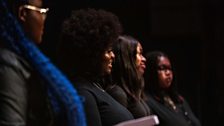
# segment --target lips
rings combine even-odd
[[[111,70],[112,68],[112,62],[110,62],[109,64],[108,62],[108,66]]]
[[[172,81],[172,79],[171,78],[167,78],[166,81],[167,83],[171,83]]]
[[[112,65],[110,64],[107,66],[111,69],[112,69]]]
[[[144,69],[146,68],[145,64],[141,64],[141,68]]]

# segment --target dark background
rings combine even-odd
[[[203,126],[216,126],[221,123],[222,125],[221,119],[224,119],[224,104],[223,99],[224,93],[224,48],[223,44],[224,34],[224,5],[223,0],[48,0],[47,3],[50,9],[46,23],[44,38],[44,42],[41,46],[42,50],[54,61],[56,56],[56,47],[61,26],[62,21],[69,15],[72,9],[89,8],[100,8],[112,12],[118,16],[124,28],[125,33],[133,36],[139,40],[143,44],[144,52],[158,50],[163,51],[169,55],[177,71],[178,85],[179,91],[188,101],[197,117],[201,120]]]

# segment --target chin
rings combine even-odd
[[[41,44],[42,40],[42,38],[37,38],[32,41],[36,44]]]
[[[107,74],[111,74],[111,70],[109,70],[108,69]]]
[[[143,70],[139,70],[139,72],[142,76],[143,75],[145,71]]]
[[[107,75],[111,74],[111,70],[106,70],[108,71],[105,71],[103,75]]]

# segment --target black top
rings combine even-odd
[[[87,122],[88,126],[111,126],[124,121],[133,119],[133,117],[131,113],[124,107],[115,100],[106,92],[100,87],[98,83],[91,82],[83,79],[79,79],[74,81],[75,86],[80,96],[84,98],[84,104],[87,120]]]
[[[47,93],[38,75],[34,74],[36,73],[25,59],[17,55],[13,52],[9,50],[0,48],[0,126],[25,126],[29,125],[30,126],[49,126],[52,120],[52,116],[49,101],[47,97]]]
[[[196,118],[187,102],[183,99],[183,102],[178,104],[176,104],[176,108],[175,110],[169,106],[166,105],[161,102],[160,101],[160,100],[154,97],[150,96],[148,96],[148,100],[146,102],[149,106],[151,108],[152,112],[158,116],[160,124],[158,125],[161,126],[201,126],[201,125],[198,119]]]
[[[143,99],[138,100],[140,101],[135,101],[134,99],[128,98],[124,90],[119,86],[117,85],[113,85],[115,86],[110,87],[107,91],[111,96],[124,106],[133,114],[134,118],[138,118],[146,116],[149,116],[151,112],[150,111],[149,107],[148,106]]]

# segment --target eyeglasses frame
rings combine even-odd
[[[26,4],[26,5],[21,6],[23,7],[27,9],[28,9],[39,12],[41,14],[46,14],[49,10],[49,8],[42,8],[31,5]]]

